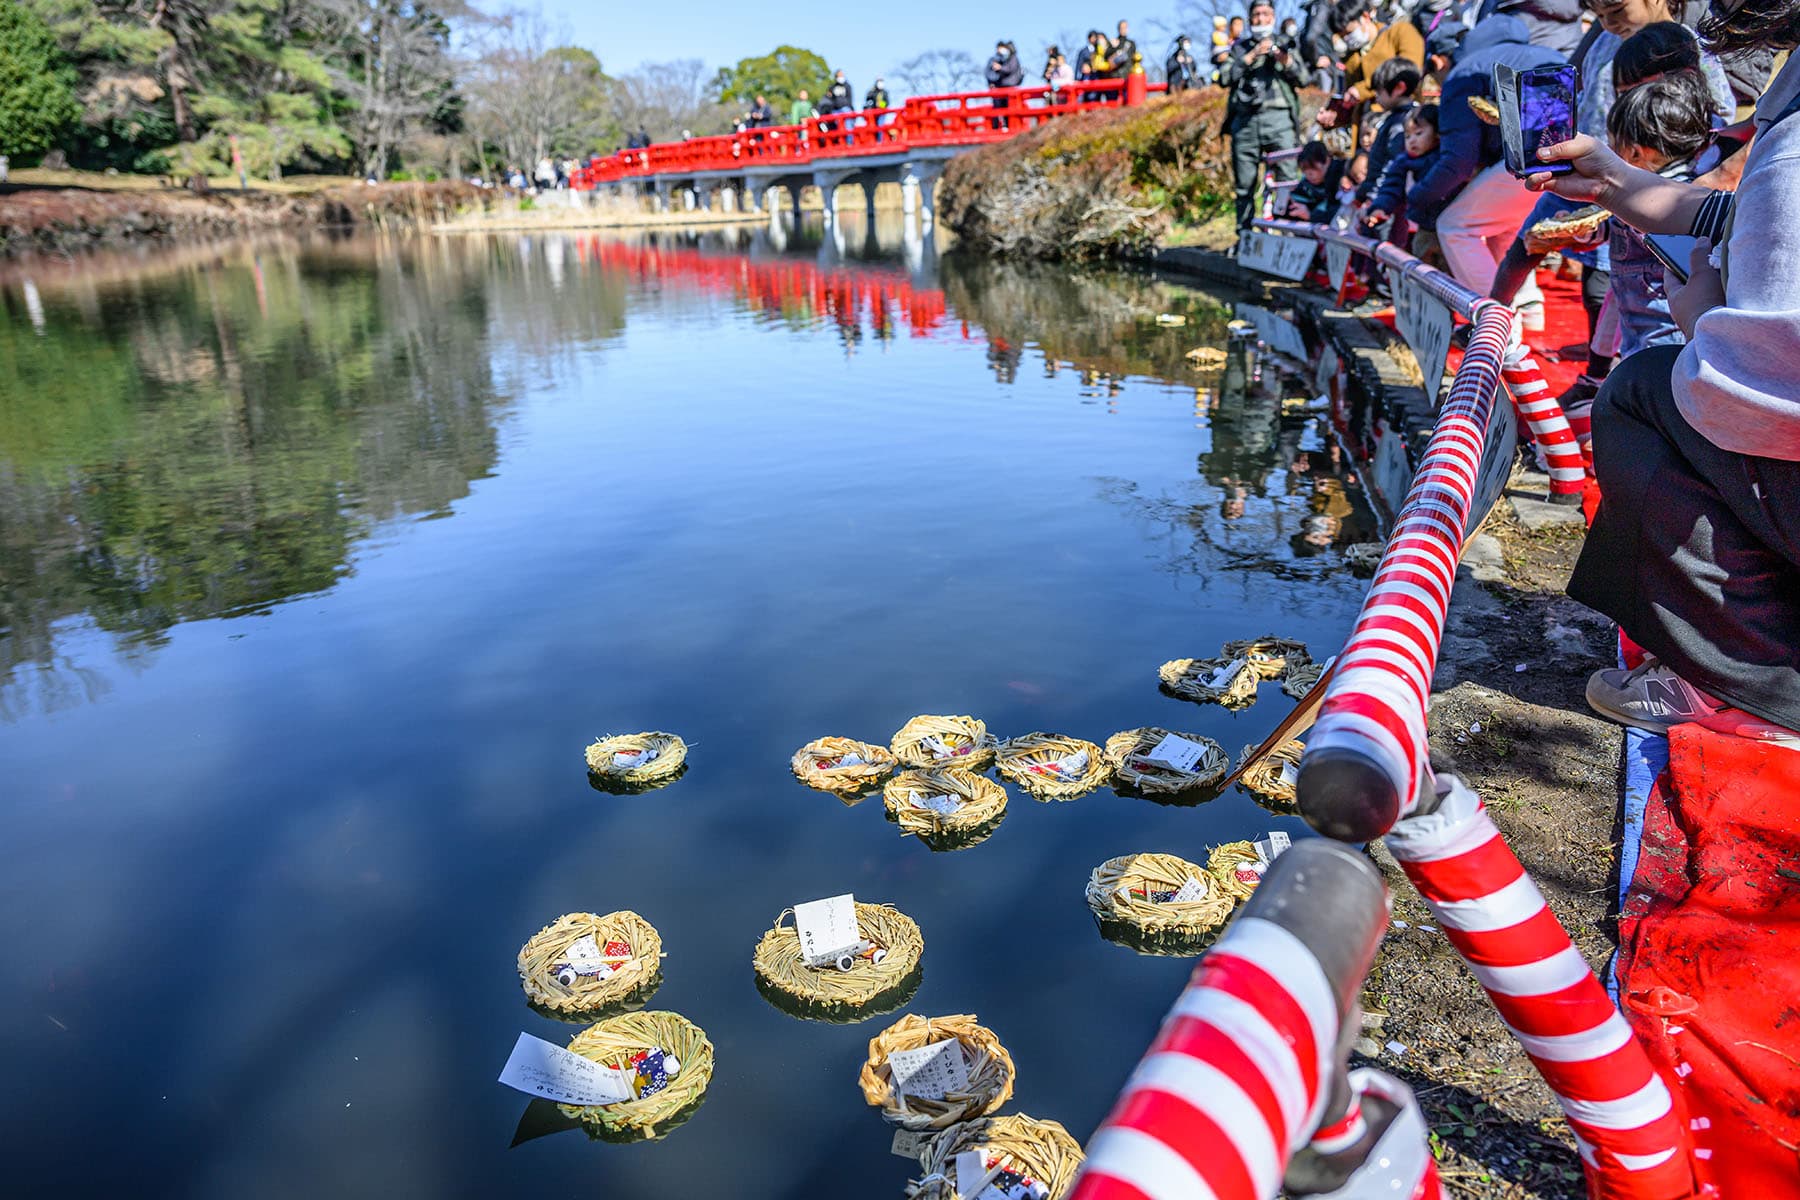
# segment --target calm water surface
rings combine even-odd
[[[1052,806],[1019,795],[985,844],[942,855],[896,833],[876,799],[849,808],[792,780],[785,763],[797,745],[826,733],[883,741],[917,712],[974,712],[1002,736],[1043,728],[1092,738],[1149,722],[1204,733],[1236,753],[1287,711],[1276,687],[1239,715],[1159,695],[1157,664],[1272,631],[1333,651],[1362,593],[1339,550],[1374,533],[1355,481],[1280,399],[1295,392],[1241,359],[1223,377],[1190,369],[1184,351],[1225,342],[1222,300],[1136,274],[973,266],[850,224],[844,241],[809,230],[639,242],[555,238],[263,246],[7,280],[0,288],[0,1099],[8,1194],[218,1195],[897,1196],[910,1170],[854,1082],[869,1037],[893,1017],[844,1026],[794,1020],[758,996],[748,962],[755,940],[784,906],[843,891],[900,905],[925,931],[924,981],[908,1011],[980,1013],[1018,1062],[1017,1110],[1090,1133],[1187,973],[1184,960],[1141,956],[1099,938],[1081,897],[1090,868],[1112,854],[1159,849],[1201,858],[1209,844],[1299,825],[1234,794],[1184,810],[1101,792]],[[515,1143],[527,1100],[493,1081],[519,1030],[563,1042],[574,1030],[526,1009],[513,966],[520,942],[560,912],[637,908],[663,933],[666,980],[652,1002],[702,1024],[718,1049],[707,1102],[664,1142],[612,1147],[565,1129]],[[581,749],[599,733],[673,729],[692,743],[691,770],[672,788],[628,798],[589,789]]]

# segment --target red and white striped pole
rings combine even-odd
[[[1576,434],[1535,359],[1531,347],[1520,340],[1510,347],[1502,371],[1502,377],[1512,397],[1516,409],[1529,428],[1534,445],[1550,478],[1549,500],[1558,504],[1579,504],[1588,473]]]
[[[1404,818],[1384,839],[1555,1095],[1577,1137],[1591,1197],[1667,1200],[1694,1195],[1696,1190],[1687,1131],[1673,1096],[1596,978],[1493,823],[1477,795],[1454,775],[1439,775],[1435,810]]]

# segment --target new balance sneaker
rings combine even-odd
[[[1591,707],[1604,716],[1628,726],[1661,733],[1676,725],[1712,717],[1726,707],[1722,702],[1690,684],[1654,657],[1646,657],[1639,666],[1631,669],[1611,668],[1598,671],[1591,676],[1586,687],[1586,698]]]

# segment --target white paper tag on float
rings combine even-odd
[[[615,751],[612,757],[613,765],[618,768],[627,769],[639,767],[652,761],[658,756],[655,749],[642,749]]]
[[[1280,831],[1271,831],[1266,837],[1255,842],[1254,849],[1259,861],[1259,874],[1269,866],[1275,858],[1290,847],[1291,839],[1287,833]]]
[[[635,1099],[632,1078],[626,1071],[606,1066],[526,1033],[521,1033],[498,1081],[528,1094],[560,1103],[584,1106],[617,1103]]]
[[[1292,762],[1283,762],[1280,778],[1283,783],[1291,787],[1298,785],[1298,765]]]
[[[1139,757],[1182,772],[1191,772],[1205,753],[1205,746],[1172,733],[1162,738],[1155,747]]]
[[[1190,877],[1174,893],[1170,899],[1169,903],[1188,903],[1204,899],[1207,895],[1209,890],[1206,884],[1200,880]]]
[[[916,792],[910,792],[908,797],[910,806],[932,812],[942,816],[955,815],[961,808],[961,802],[957,797],[947,794],[923,796]]]
[[[891,1145],[891,1153],[898,1156],[916,1160],[921,1158],[925,1149],[940,1131],[936,1130],[913,1131],[899,1128],[894,1135]]]
[[[579,975],[610,975],[615,967],[607,960],[593,934],[588,934],[571,943],[564,951],[563,961]]]
[[[953,1037],[918,1048],[891,1052],[887,1060],[895,1092],[901,1095],[925,1099],[940,1100],[953,1093],[966,1094],[969,1089],[967,1062],[960,1042]]]
[[[1206,678],[1202,682],[1207,688],[1220,689],[1228,687],[1246,666],[1246,660],[1238,659],[1216,669]]]
[[[1089,763],[1089,754],[1084,750],[1066,755],[1049,764],[1056,772],[1066,778],[1078,777],[1086,771]]]
[[[955,1183],[956,1191],[965,1197],[975,1197],[977,1188],[987,1176],[985,1156],[980,1149],[960,1151],[954,1160],[955,1168]]]
[[[794,907],[795,924],[803,960],[810,965],[833,958],[839,953],[856,946],[861,940],[853,893],[799,904]]]

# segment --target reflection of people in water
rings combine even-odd
[[[1254,344],[1247,339],[1235,339],[1228,345],[1226,363],[1210,414],[1212,447],[1199,458],[1201,476],[1226,490],[1221,513],[1228,521],[1242,516],[1248,495],[1265,495],[1267,476],[1278,467],[1277,440],[1281,399],[1253,369]]]
[[[987,346],[987,360],[999,383],[1010,384],[1015,382],[1022,359],[1022,351],[1003,338],[991,337]]]
[[[1371,516],[1353,502],[1350,489],[1358,487],[1356,475],[1344,469],[1341,453],[1333,441],[1326,451],[1304,452],[1311,479],[1311,493],[1308,499],[1308,515],[1302,519],[1301,532],[1289,540],[1296,557],[1310,557],[1333,547],[1375,540],[1377,532]]]

